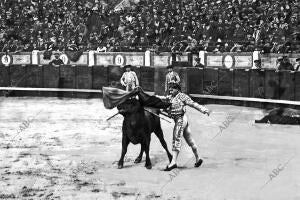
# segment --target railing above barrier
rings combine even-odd
[[[294,65],[296,63],[296,59],[299,58],[300,58],[300,54],[279,54],[271,53],[269,54],[263,54],[260,56],[262,61],[262,67],[265,68],[272,69],[276,68],[277,62],[277,60],[279,57],[286,56],[288,57],[291,64]]]
[[[200,58],[200,62],[209,68],[226,68],[230,69],[245,68],[253,68],[253,60],[261,58],[262,62],[262,68],[275,68],[278,57],[282,56],[284,54],[264,54],[260,55],[259,52],[242,52],[214,53],[201,51],[199,54],[183,53],[159,52],[148,51],[144,52],[97,52],[93,51],[85,52],[48,52],[34,51],[32,52],[8,53],[0,53],[0,65],[8,66],[13,65],[47,65],[55,58],[54,53],[59,53],[59,57],[65,65],[86,66],[106,66],[113,65],[122,66],[126,65],[154,67],[165,67],[174,64],[174,60],[179,64],[184,63],[189,66],[195,66],[196,64],[195,58]],[[300,57],[300,54],[288,54],[291,64],[294,64],[296,59]]]
[[[233,53],[227,52],[229,53],[206,53],[205,56],[205,66],[215,68],[215,67],[220,68],[252,68],[253,64],[253,54],[252,52],[242,53]]]

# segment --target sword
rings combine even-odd
[[[106,121],[108,121],[113,118],[119,114],[121,114],[119,112],[106,119]]]
[[[147,110],[145,107],[144,110],[150,113],[159,118],[168,122],[168,123],[172,123],[172,122],[166,119],[161,117],[155,113],[151,112],[153,111]],[[162,114],[165,116],[167,115]]]

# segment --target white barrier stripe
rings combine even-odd
[[[63,88],[38,88],[20,87],[0,87],[0,90],[4,90],[19,91],[37,91],[54,92],[75,92],[92,93],[103,93],[103,91],[102,90],[90,89],[81,89]],[[156,93],[148,91],[143,91],[146,93],[150,95],[154,95]]]
[[[76,92],[93,93],[102,93],[102,90],[90,89],[81,89],[63,88],[38,88],[20,87],[0,87],[0,90],[7,90],[24,91],[38,91],[55,92],[60,92],[58,91],[67,92]]]
[[[194,94],[190,94],[190,96],[198,98],[204,98],[215,99],[226,100],[243,101],[259,102],[266,103],[286,104],[295,105],[300,105],[300,101],[295,101],[283,100],[267,99],[257,98],[241,97],[223,96],[210,95]]]
[[[210,95],[194,94],[190,94],[190,96],[198,98],[205,98],[216,99],[225,100],[244,101],[259,102],[264,103],[268,103],[285,104],[296,105],[300,105],[300,101],[279,100],[269,99],[256,98],[242,97],[222,96]],[[36,91],[55,92],[74,92],[93,93],[102,93],[102,90],[90,89],[82,89],[62,88],[38,88],[18,87],[0,87],[0,90],[4,90],[21,91]],[[145,92],[153,96],[153,92],[149,92]]]

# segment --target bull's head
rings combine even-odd
[[[142,107],[140,103],[137,99],[133,98],[129,99],[128,99],[124,102],[118,105],[117,108],[120,114],[122,114],[124,116],[130,114],[136,113],[142,110]]]

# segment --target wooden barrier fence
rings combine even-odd
[[[195,95],[205,95],[239,97],[280,100],[295,101],[300,101],[300,72],[281,71],[279,72],[271,69],[259,70],[246,69],[192,68],[175,68],[182,80],[181,84],[183,92]],[[59,67],[55,67],[46,65],[42,66],[32,65],[13,65],[0,68],[0,87],[15,87],[38,88],[48,88],[91,89],[100,90],[104,86],[109,86],[122,88],[119,82],[124,70],[121,66],[95,66],[91,67],[83,66],[66,65]],[[153,91],[157,94],[163,94],[165,77],[167,70],[164,68],[140,67],[132,67],[139,79],[141,86],[147,91]],[[10,96],[22,96],[26,95],[43,96],[57,96],[58,92],[50,91],[46,93],[39,91],[34,91],[26,92],[17,90],[10,93]],[[81,93],[79,94],[75,91],[64,95],[64,97],[78,97],[87,98],[92,96],[87,93]]]

